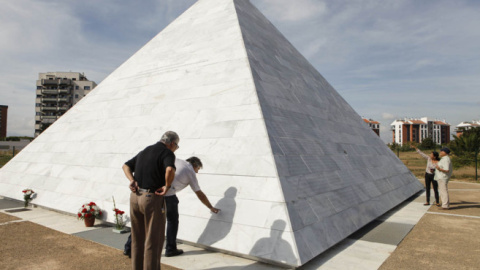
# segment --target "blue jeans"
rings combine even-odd
[[[167,211],[166,216],[167,220],[166,241],[166,246],[165,248],[167,253],[177,250],[176,240],[177,236],[179,221],[179,216],[178,207],[179,201],[176,195],[170,196],[165,196],[166,207]]]

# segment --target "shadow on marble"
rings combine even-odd
[[[296,260],[295,255],[291,246],[287,241],[282,238],[282,235],[286,227],[286,222],[283,220],[275,220],[271,227],[270,233],[270,237],[260,238],[255,244],[249,254],[253,256],[266,258],[269,259],[275,259],[275,261],[287,262],[291,262]]]
[[[236,210],[236,205],[235,198],[237,194],[237,188],[231,187],[226,190],[224,194],[224,198],[220,199],[214,207],[221,210],[217,215],[213,215],[208,222],[204,230],[197,241],[197,243],[204,245],[210,246],[223,239],[229,234],[232,228],[234,215]]]

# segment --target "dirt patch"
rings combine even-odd
[[[444,213],[461,215],[476,216],[480,217],[480,190],[453,190],[449,183],[450,210],[447,211],[443,210],[436,206],[432,206],[429,210],[431,212],[439,212]]]
[[[0,223],[3,223],[11,221],[19,220],[21,219],[14,216],[9,215],[4,213],[0,213]]]
[[[2,245],[0,245],[0,264],[2,269],[92,269],[131,269],[131,262],[129,258],[123,255],[121,251],[114,248],[108,247],[74,236],[62,233],[30,222],[20,222],[0,226],[0,235],[2,235]],[[169,267],[162,266],[162,269],[177,269]]]
[[[384,263],[379,269],[477,269],[480,264],[480,257],[476,255],[480,252],[480,238],[476,237],[480,223],[480,219],[456,217],[430,214],[426,214],[401,243],[394,252]]]

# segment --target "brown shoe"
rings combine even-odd
[[[425,205],[423,206],[427,206],[430,205],[428,202],[423,204]]]
[[[440,203],[436,203],[436,206],[440,207],[442,205]]]

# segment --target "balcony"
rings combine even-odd
[[[42,100],[41,98],[42,102],[57,102],[57,98],[42,98]]]
[[[67,106],[61,106],[63,107],[58,107],[58,110],[61,111],[66,111],[70,108]]]
[[[71,83],[71,79],[68,79],[57,78],[53,79],[42,79],[41,82],[42,85],[70,85]]]
[[[56,90],[50,89],[42,89],[41,92],[43,94],[51,94],[55,95],[58,94],[58,90],[54,89]]]
[[[42,119],[41,123],[44,124],[49,124],[53,123],[58,119],[57,116],[47,116],[50,117],[54,117],[52,118],[46,118]]]
[[[61,85],[70,85],[71,83],[71,79],[58,79],[58,84]]]
[[[41,82],[42,85],[58,85],[58,80],[56,79],[42,79]]]
[[[67,98],[58,98],[58,102],[67,102],[70,100]]]
[[[41,107],[43,111],[56,111],[57,109],[57,107],[47,106],[43,106],[45,107]]]
[[[60,89],[59,88],[58,93],[63,94],[68,93],[66,94],[70,93],[70,90],[69,89]]]

